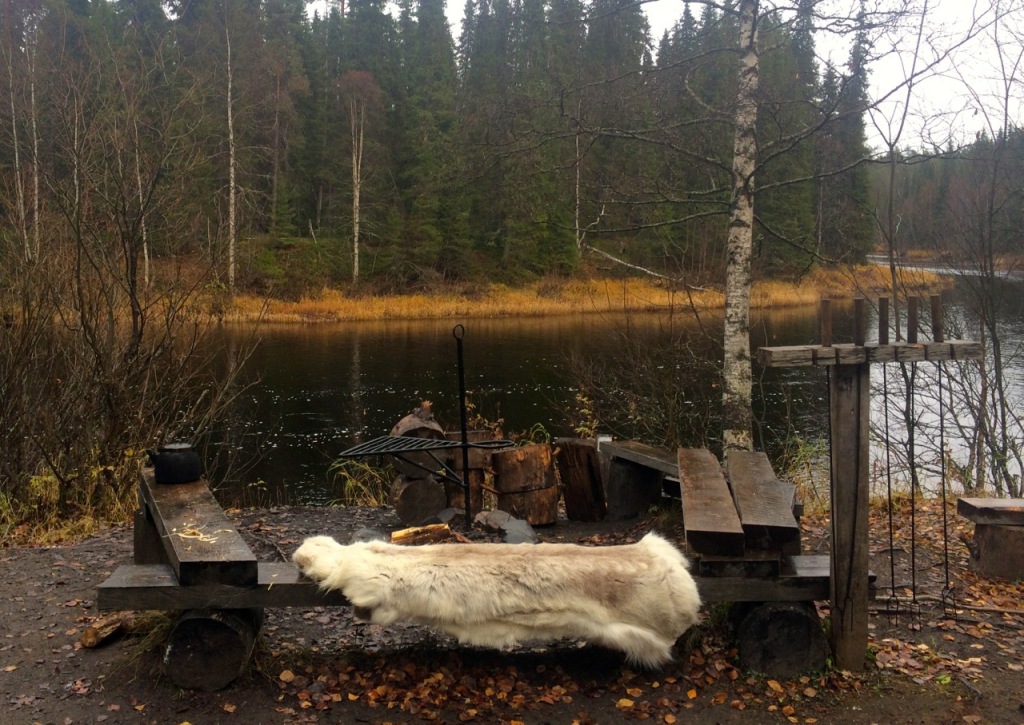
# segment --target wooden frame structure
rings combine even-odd
[[[889,342],[888,298],[879,298],[879,340],[875,343],[866,343],[865,299],[854,299],[854,340],[852,344],[832,344],[831,300],[821,301],[821,345],[761,347],[756,356],[764,367],[827,366],[829,370],[829,394],[831,478],[831,642],[836,664],[840,669],[863,670],[868,637],[868,610],[869,588],[868,545],[870,368],[872,364],[934,362],[983,359],[983,349],[980,342],[944,339],[941,298],[934,294],[931,298],[932,342],[918,342],[918,299],[908,299],[908,328],[906,341]]]

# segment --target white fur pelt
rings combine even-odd
[[[623,651],[632,663],[653,667],[669,661],[674,641],[699,619],[700,598],[683,553],[653,532],[632,545],[591,547],[568,544],[440,544],[406,547],[376,540],[343,545],[326,536],[308,537],[292,557],[302,572],[326,589],[340,590],[356,609],[368,610],[370,621],[383,625],[402,620],[434,626],[457,637],[463,643],[501,648],[528,641],[546,641],[563,637],[580,638]]]

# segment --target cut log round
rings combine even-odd
[[[441,483],[431,476],[424,478],[411,478],[407,476],[399,476],[392,484],[391,497],[392,503],[400,520],[408,526],[417,526],[435,516],[447,507],[447,499],[444,488]]]
[[[819,618],[813,604],[789,602],[768,602],[751,607],[739,622],[736,631],[740,662],[745,669],[778,678],[788,678],[811,672],[824,670],[830,652],[829,645]]]
[[[537,444],[495,452],[491,458],[495,472],[494,481],[497,494],[497,508],[525,521],[534,526],[556,523],[559,495],[555,480],[551,448],[549,444]]]
[[[192,610],[184,612],[174,625],[164,654],[164,669],[169,678],[180,688],[210,692],[222,689],[235,680],[248,666],[263,615],[262,609],[232,609],[228,610]]]

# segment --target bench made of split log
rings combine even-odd
[[[1024,499],[960,498],[957,505],[958,514],[974,522],[975,528],[973,539],[969,543],[971,569],[983,575],[1014,580],[1024,578]]]

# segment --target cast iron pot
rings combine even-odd
[[[156,483],[165,484],[175,484],[192,482],[198,480],[201,476],[201,464],[199,456],[191,444],[183,442],[176,442],[163,445],[157,451],[147,450],[147,454],[154,465],[154,475]]]

